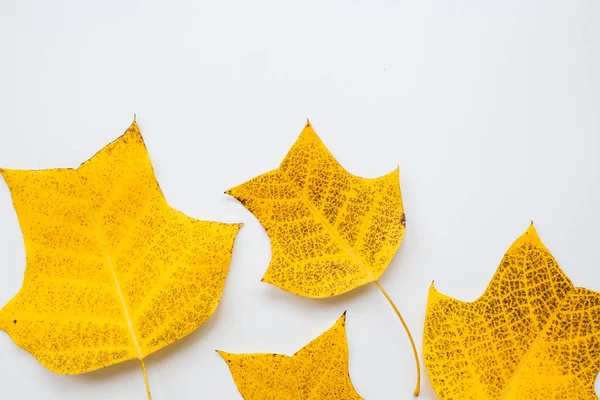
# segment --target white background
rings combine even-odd
[[[220,307],[212,318],[191,335],[148,358],[148,371],[154,399],[241,399],[227,368],[214,349],[236,352],[275,352],[291,354],[328,328],[348,309],[347,330],[350,352],[350,374],[359,393],[368,400],[411,399],[416,375],[411,349],[399,321],[374,284],[325,301],[302,298],[260,282],[270,259],[270,241],[257,219],[222,191],[277,167],[309,118],[326,145],[351,173],[374,178],[399,166],[408,226],[404,242],[381,281],[404,314],[420,350],[428,288],[434,278],[439,291],[464,300],[475,300],[484,290],[507,247],[534,221],[541,237],[575,284],[600,291],[599,213],[600,79],[600,1],[585,1],[301,1],[104,1],[100,2],[3,0],[0,4],[0,167],[31,169],[77,166],[127,129],[135,112],[162,188],[170,204],[194,218],[246,223],[239,234]],[[0,386],[2,399],[146,399],[139,365],[135,360],[81,376],[55,376],[0,332]],[[26,262],[21,233],[6,185],[0,181],[0,307],[19,290]],[[422,399],[436,399],[423,367]]]

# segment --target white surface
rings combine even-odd
[[[239,234],[222,301],[215,315],[193,334],[147,359],[154,399],[241,399],[228,370],[214,350],[292,353],[326,329],[347,309],[351,377],[359,393],[368,400],[410,399],[416,377],[411,350],[401,325],[374,285],[328,301],[306,300],[259,281],[271,258],[269,240],[257,219],[222,191],[278,166],[309,117],[324,142],[349,171],[364,176],[380,176],[399,165],[408,226],[404,242],[381,282],[398,304],[421,348],[427,291],[433,278],[441,292],[469,301],[481,295],[506,249],[534,220],[540,235],[575,284],[600,291],[600,257],[597,228],[600,224],[599,146],[600,122],[600,1],[495,1],[483,2],[341,1],[337,2],[169,1],[37,2],[15,1],[0,2],[0,166],[10,168],[75,167],[126,130],[135,112],[161,185],[170,204],[195,218],[247,223]],[[0,386],[3,399],[146,399],[139,364],[133,361],[81,376],[54,376],[0,332]],[[22,238],[6,185],[0,181],[0,307],[18,291],[26,264]],[[423,367],[422,399],[436,399]]]

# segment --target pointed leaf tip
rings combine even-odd
[[[515,240],[511,246],[511,249],[513,246],[517,246],[524,243],[531,243],[531,244],[544,246],[534,226],[532,221],[523,234],[522,234]]]
[[[215,350],[216,353],[220,355],[223,358],[224,362],[225,360],[228,364],[230,360],[232,354],[222,350]]]
[[[240,186],[235,186],[225,191],[224,194],[225,194],[234,198],[237,199],[236,194],[236,193],[240,191],[236,189]]]
[[[532,220],[524,235],[528,236],[530,239],[539,241],[540,239],[534,224]]]
[[[347,311],[344,311],[344,312],[337,320],[335,325],[337,326],[341,325],[341,326],[345,327]]]
[[[434,299],[443,298],[447,296],[445,295],[439,291],[438,290],[435,286],[434,281],[432,281],[429,288],[428,295],[428,299],[436,298]]]
[[[340,318],[341,321],[345,323],[347,315],[347,310],[345,310]]]
[[[431,281],[433,282],[431,282],[429,290],[430,294],[433,292],[437,292],[437,289],[435,287],[434,280]]]

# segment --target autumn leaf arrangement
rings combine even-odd
[[[0,169],[9,189],[24,237],[27,262],[23,284],[17,295],[0,310],[0,329],[51,371],[63,374],[81,374],[131,359],[139,360],[149,400],[151,396],[144,358],[196,330],[215,310],[225,283],[235,238],[242,224],[197,221],[168,206],[156,179],[136,119],[125,133],[76,169],[22,170]],[[461,302],[430,288],[423,340],[424,362],[435,392],[442,399],[597,399],[593,386],[600,369],[600,293],[574,287],[539,238],[532,225],[508,250],[484,294],[474,302]],[[417,369],[416,397],[420,389],[420,363],[413,339],[401,313],[378,281],[402,242],[406,221],[401,195],[398,169],[380,178],[366,179],[349,174],[330,153],[308,122],[279,167],[227,191],[260,220],[271,241],[272,258],[262,280],[297,295],[313,298],[336,296],[372,282],[381,291],[399,318],[412,345]],[[328,330],[291,356],[275,354],[234,354],[220,351],[243,398],[250,400],[279,399],[360,399],[349,377],[344,315]]]

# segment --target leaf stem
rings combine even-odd
[[[419,396],[420,392],[420,383],[421,379],[420,364],[418,353],[413,339],[409,329],[400,312],[390,297],[382,286],[376,279],[374,282],[375,284],[383,294],[394,310],[401,322],[407,334],[409,339],[412,346],[413,351],[416,364],[417,374],[417,383],[414,392],[415,397]]]
[[[152,396],[150,390],[150,388],[147,375],[146,367],[143,359],[140,359],[140,361],[142,369],[145,385],[148,398],[148,400],[152,400]]]

